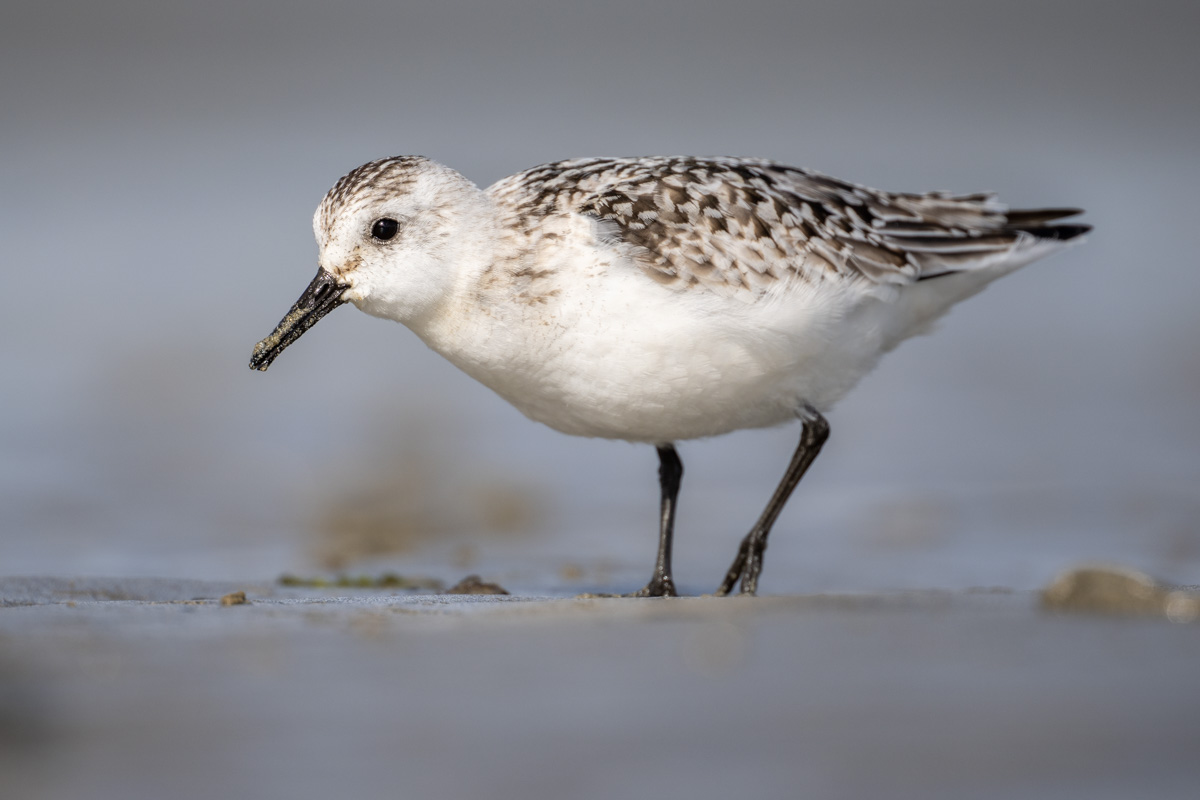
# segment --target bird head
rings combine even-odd
[[[479,206],[486,203],[482,192],[462,175],[422,156],[401,156],[374,161],[356,168],[338,181],[318,206],[312,223],[319,250],[317,275],[273,332],[255,346],[250,367],[264,371],[283,350],[335,308],[348,302],[371,315],[392,319],[414,327],[433,314],[454,291],[459,265],[478,245],[481,223],[487,221]]]

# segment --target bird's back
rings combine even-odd
[[[584,158],[539,166],[502,180],[488,190],[520,219],[534,221],[551,215],[576,213],[597,219],[606,235],[631,248],[638,264],[659,283],[678,288],[699,287],[727,294],[771,292],[781,282],[857,281],[868,285],[905,285],[951,273],[990,268],[1014,259],[1024,261],[1022,251],[1041,241],[1066,241],[1088,230],[1087,226],[1049,224],[1080,212],[1074,209],[1008,210],[988,194],[967,195],[890,193],[848,183],[819,173],[759,159],[719,157]]]

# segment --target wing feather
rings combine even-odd
[[[880,284],[904,284],[944,274],[989,266],[1041,239],[1071,239],[1089,229],[1083,225],[1046,225],[1079,212],[1075,209],[1008,210],[990,194],[890,193],[848,183],[819,173],[756,159],[664,157],[629,159],[586,159],[543,165],[500,182],[489,191],[512,202],[523,215],[578,213],[599,221],[604,234],[630,249],[636,262],[661,283],[674,286],[699,285],[722,292],[765,291],[779,281],[857,280]]]

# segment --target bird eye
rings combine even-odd
[[[372,238],[382,241],[392,240],[398,231],[399,224],[397,220],[390,218],[382,218],[375,221],[372,226],[371,231]]]

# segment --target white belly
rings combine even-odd
[[[752,303],[707,292],[676,292],[654,286],[649,293],[642,278],[627,283],[608,275],[605,281],[549,307],[531,306],[523,316],[501,321],[488,316],[485,328],[468,347],[442,337],[426,341],[471,375],[490,387],[530,418],[568,434],[659,443],[717,435],[744,428],[768,427],[794,420],[806,403],[825,411],[873,367],[881,351],[878,336],[853,321],[863,297],[824,290],[824,294],[795,292],[774,301]],[[548,316],[535,324],[539,311]],[[456,340],[467,329],[459,325]]]

